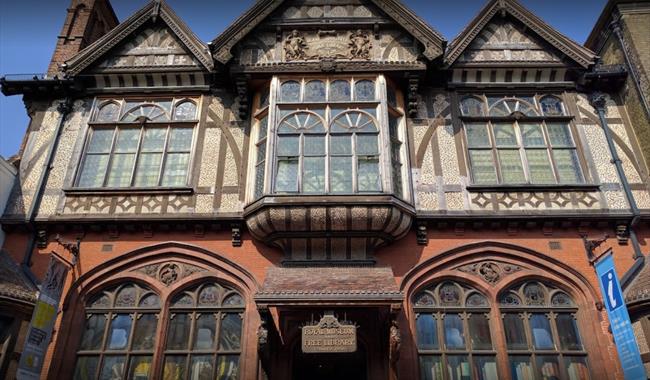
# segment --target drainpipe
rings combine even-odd
[[[35,221],[37,213],[40,207],[44,191],[48,180],[52,165],[54,154],[58,145],[65,121],[72,110],[72,99],[67,95],[65,100],[57,106],[57,110],[60,114],[60,118],[54,134],[54,138],[49,147],[46,158],[44,161],[34,199],[27,214],[27,222],[32,228],[31,235],[28,241],[27,247],[23,257],[23,261],[21,264],[23,271],[35,285],[38,284],[38,280],[31,270],[31,260],[37,237],[37,232],[35,228]]]
[[[620,21],[622,16],[618,15],[610,25],[610,27],[617,39],[623,52],[626,63],[632,76],[634,82],[647,116],[650,120],[650,108],[648,104],[648,100],[642,88],[641,83],[640,76],[636,65],[634,65],[626,42],[625,41]]]
[[[612,158],[611,162],[614,163],[618,175],[632,213],[632,218],[629,224],[629,233],[633,248],[635,260],[643,259],[644,256],[641,250],[635,230],[635,226],[639,223],[640,213],[623,168],[622,163],[613,140],[612,133],[605,118],[606,106],[606,95],[598,92],[593,92],[590,100],[591,104],[597,112],[602,127],[605,134],[606,139]]]

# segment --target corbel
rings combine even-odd
[[[417,244],[420,245],[426,245],[428,244],[428,240],[427,233],[428,232],[427,225],[426,223],[419,223],[417,226],[416,234]]]
[[[620,224],[616,226],[616,235],[618,242],[619,245],[627,245],[630,235],[629,226],[626,224]]]
[[[118,226],[114,224],[111,224],[107,226],[108,238],[111,239],[118,239],[119,237],[119,230]]]
[[[45,229],[41,229],[37,231],[36,235],[36,239],[37,247],[41,249],[43,249],[47,247],[48,243],[48,234],[46,230]]]
[[[413,118],[417,117],[418,107],[417,92],[418,94],[419,84],[420,78],[416,75],[408,75],[408,103],[407,108],[409,117]]]
[[[235,247],[241,247],[242,245],[241,232],[241,225],[238,223],[234,223],[231,225],[232,237],[232,246]]]
[[[379,40],[380,38],[380,30],[379,23],[377,22],[375,22],[373,26],[374,39]]]
[[[465,233],[465,223],[461,222],[457,222],[454,226],[454,231],[455,235],[459,236],[460,235],[464,235]]]
[[[151,224],[143,224],[142,227],[143,232],[143,236],[146,238],[150,238],[153,237],[153,229]]]
[[[246,120],[248,115],[249,109],[249,95],[248,84],[249,76],[244,75],[242,76],[238,76],[235,81],[236,89],[237,94],[239,99],[239,118],[242,120]]]
[[[204,237],[205,233],[205,226],[202,224],[195,224],[194,227],[194,236],[199,237]]]

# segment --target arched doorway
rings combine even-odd
[[[303,353],[299,344],[295,346],[293,357],[292,380],[364,380],[368,379],[367,372],[367,357],[365,348],[360,344],[355,353],[335,353],[317,354]]]

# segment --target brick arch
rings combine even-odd
[[[248,341],[246,331],[254,331],[259,323],[259,318],[253,297],[259,286],[253,275],[244,268],[219,254],[201,247],[174,241],[142,247],[107,261],[86,272],[73,282],[67,290],[62,305],[62,316],[57,332],[60,336],[53,350],[48,379],[72,378],[78,343],[84,326],[86,301],[103,289],[123,283],[130,282],[145,285],[158,294],[161,300],[161,320],[166,314],[166,310],[172,297],[179,292],[199,283],[210,281],[223,284],[235,290],[243,297],[246,313],[242,329],[242,357],[255,357],[257,353],[255,345]],[[172,263],[176,265],[180,274],[175,280],[167,284],[158,276],[163,266]],[[242,362],[241,375],[246,377],[248,373],[254,373],[256,360],[247,360]],[[158,322],[158,338],[162,339],[165,323]],[[148,267],[156,270],[139,270]],[[156,345],[163,344],[161,339]],[[156,373],[151,374],[156,377]]]
[[[538,278],[564,284],[572,296],[577,296],[584,300],[599,300],[598,292],[583,274],[570,266],[543,253],[525,247],[503,242],[483,241],[457,247],[439,254],[421,263],[409,271],[402,280],[400,287],[405,294],[409,295],[422,286],[444,275],[463,278],[464,280],[481,284],[480,289],[490,285],[492,289],[487,292],[492,293],[494,287],[501,287],[504,281],[510,282],[524,276],[539,276],[539,272],[545,274]],[[521,266],[523,269],[501,278],[493,285],[478,276],[472,276],[456,269],[465,265],[482,262],[483,261],[494,261]]]
[[[401,326],[407,326],[408,333],[403,335],[402,349],[406,357],[414,358],[413,362],[400,362],[400,372],[417,378],[419,365],[417,361],[418,351],[416,346],[415,315],[412,305],[413,296],[425,287],[447,281],[453,281],[476,288],[488,297],[493,318],[498,315],[498,295],[504,290],[525,281],[538,280],[553,284],[571,296],[578,307],[577,315],[583,342],[588,353],[592,374],[605,374],[613,378],[616,365],[611,359],[609,352],[613,347],[605,326],[601,322],[605,317],[603,310],[598,310],[596,304],[600,297],[595,284],[591,283],[588,278],[567,264],[532,249],[504,242],[483,241],[457,247],[436,255],[416,266],[405,275],[400,286],[405,295],[404,312],[401,317]],[[489,281],[471,269],[473,264],[478,264],[489,262],[520,267],[504,275],[502,270],[499,280]],[[504,363],[505,342],[501,326],[492,325],[498,337],[493,343],[497,349],[501,376],[506,376],[503,372],[508,370]]]

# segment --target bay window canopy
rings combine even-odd
[[[285,213],[262,213],[266,209],[291,207],[296,212],[305,212],[315,204],[326,204],[325,219],[331,218],[329,207],[363,206],[364,202],[387,207],[388,213],[382,213],[383,217],[393,214],[393,206],[413,214],[410,188],[406,180],[407,156],[404,108],[401,93],[382,75],[348,75],[344,76],[300,76],[274,77],[255,97],[251,136],[251,151],[246,212],[250,221],[264,215],[272,215],[284,218]],[[250,222],[254,236],[290,251],[300,251],[303,256],[309,249],[302,247],[288,247],[296,243],[290,240],[283,242]],[[402,234],[402,228],[395,228],[397,235],[375,242],[368,242],[358,250],[364,252]],[[287,227],[275,232],[288,233],[299,232],[291,224],[277,220],[259,221]],[[323,227],[311,226],[309,230],[319,234],[328,233],[329,223],[324,223]],[[372,212],[362,212],[363,216],[372,225]],[[347,248],[347,258],[357,254],[354,248]],[[410,217],[405,225],[410,228]],[[348,212],[342,218],[351,218]]]

